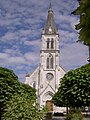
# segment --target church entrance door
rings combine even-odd
[[[52,100],[47,100],[46,103],[46,107],[47,107],[49,111],[53,111],[53,104]]]

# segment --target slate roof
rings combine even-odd
[[[58,34],[58,31],[55,23],[54,18],[53,12],[51,4],[50,3],[50,7],[49,7],[47,20],[45,26],[43,30],[43,34],[47,34],[45,35],[51,34],[55,34],[53,35]]]

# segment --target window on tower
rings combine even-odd
[[[47,64],[46,62],[47,66],[46,64],[47,68],[48,69],[53,69],[53,57],[50,53],[47,58]]]
[[[52,70],[53,68],[53,58],[52,56],[50,63],[51,65],[50,66]]]
[[[49,56],[47,59],[47,69],[49,69]]]
[[[49,43],[50,41],[48,37],[47,42],[47,49],[49,49]]]
[[[55,48],[54,47],[54,41],[52,37],[51,42],[51,49]]]

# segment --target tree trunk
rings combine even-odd
[[[90,45],[88,45],[89,49],[89,56],[87,60],[90,64]]]

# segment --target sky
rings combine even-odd
[[[47,17],[50,1],[51,0],[0,0],[0,67],[3,67],[8,68],[13,70],[14,72],[18,77],[21,82],[25,82],[25,76],[33,71],[38,65],[40,61],[41,38],[42,29],[44,28]],[[56,25],[58,29],[60,36],[59,42],[60,50],[60,64],[66,72],[71,71],[69,70],[75,69],[79,67],[88,63],[87,61],[88,55],[88,48],[84,45],[82,43],[76,42],[78,39],[78,31],[75,30],[75,25],[80,22],[79,21],[79,16],[72,15],[71,12],[75,10],[77,8],[78,4],[77,0],[52,0],[52,8],[54,12],[54,16]]]

